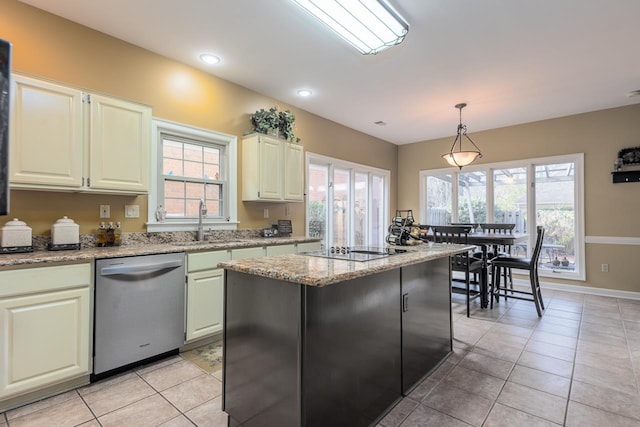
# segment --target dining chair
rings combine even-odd
[[[510,297],[516,299],[530,301],[534,302],[539,317],[543,316],[541,311],[545,308],[541,292],[538,273],[538,263],[540,256],[545,230],[542,226],[537,226],[537,235],[534,249],[530,258],[506,256],[497,256],[491,260],[492,278],[490,292],[491,298],[490,307],[493,308],[494,297],[498,303],[500,295],[507,299],[507,292],[511,293]],[[501,288],[500,283],[501,277],[500,268],[528,270],[531,288],[531,292],[514,289]],[[514,293],[528,295],[532,297],[514,295]]]
[[[513,234],[513,231],[516,225],[515,223],[480,223],[479,225],[482,231],[499,234]],[[487,252],[487,259],[490,260],[500,255],[504,256],[508,256],[512,255],[512,249],[511,245],[493,245],[493,249]],[[513,283],[512,272],[510,268],[506,268],[504,271],[505,284],[507,281],[508,276],[510,289],[513,289]],[[483,256],[481,252],[477,252],[473,255],[477,257]]]
[[[467,317],[470,317],[470,301],[481,296],[482,290],[475,292],[472,297],[470,288],[471,282],[471,273],[476,273],[481,270],[483,264],[482,260],[475,257],[467,251],[463,253],[450,256],[452,271],[464,272],[465,276],[464,281],[465,285],[464,292],[466,296],[466,307]],[[468,244],[468,236],[471,230],[471,226],[432,226],[432,230],[434,235],[434,240],[436,243],[459,244]],[[452,285],[452,291],[455,289]]]

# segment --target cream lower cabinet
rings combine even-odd
[[[101,95],[93,94],[74,88],[30,77],[14,74],[12,78],[13,83],[10,141],[10,181],[12,188],[41,189],[131,194],[144,194],[148,193],[151,138],[151,107]]]
[[[296,254],[296,244],[285,244],[287,245],[282,245],[266,246],[266,256],[271,256],[287,254]]]
[[[254,134],[242,139],[242,196],[244,201],[293,202],[300,202],[304,200],[304,170],[303,147],[280,139],[260,134]]]
[[[187,253],[187,285],[186,318],[186,342],[190,342],[221,332],[223,328],[223,320],[224,270],[217,267],[218,262],[231,260],[231,253],[227,250],[220,251]]]
[[[92,271],[90,263],[73,265],[21,269],[0,272],[0,407],[3,400],[89,374],[89,363],[91,351],[91,335],[90,296]]]
[[[311,251],[316,251],[321,249],[321,242],[304,242],[302,243],[298,243],[296,246],[296,253],[299,253]]]

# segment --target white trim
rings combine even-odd
[[[627,237],[605,236],[585,236],[585,242],[591,244],[602,244],[625,245],[640,245],[640,237]]]
[[[603,296],[618,298],[623,298],[627,299],[640,300],[640,292],[628,291],[621,290],[600,288],[585,286],[563,284],[541,281],[540,285],[542,289],[556,290],[569,292]],[[530,286],[530,282],[525,279],[516,279],[515,277],[513,281],[515,285],[525,286]]]
[[[173,220],[169,219],[162,223],[156,222],[155,213],[158,203],[158,173],[161,162],[158,151],[162,132],[209,141],[226,146],[226,164],[220,166],[227,169],[227,184],[224,191],[227,193],[224,202],[226,219],[205,219],[203,223],[206,229],[222,230],[237,229],[238,222],[237,213],[237,187],[238,183],[237,146],[237,140],[236,136],[153,117],[152,124],[151,170],[150,189],[148,200],[148,216],[146,225],[148,232],[165,231],[196,231],[197,221]]]

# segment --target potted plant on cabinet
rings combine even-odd
[[[295,137],[294,131],[295,125],[295,116],[290,110],[280,111],[279,112],[278,105],[267,110],[261,109],[256,111],[251,117],[251,121],[255,132],[277,136],[279,136],[291,142],[299,142],[300,138]]]

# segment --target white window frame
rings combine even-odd
[[[235,136],[165,120],[154,118],[152,122],[151,172],[150,189],[148,200],[148,207],[147,232],[192,231],[197,231],[197,218],[167,219],[163,222],[158,222],[155,214],[157,209],[164,197],[159,193],[160,183],[163,179],[162,170],[162,153],[161,146],[164,134],[174,135],[183,139],[190,139],[225,147],[225,154],[221,162],[221,173],[226,173],[226,184],[223,189],[223,210],[222,218],[204,218],[203,223],[206,229],[219,230],[236,230],[238,225],[237,212],[237,137]]]
[[[462,173],[483,171],[487,173],[487,207],[486,218],[494,218],[493,183],[493,171],[497,169],[507,169],[521,167],[526,167],[528,171],[527,178],[527,217],[531,220],[527,221],[527,233],[529,237],[529,248],[534,246],[536,233],[535,226],[536,210],[535,189],[535,166],[540,164],[561,163],[567,163],[571,162],[575,164],[574,178],[575,224],[575,246],[577,267],[576,271],[539,270],[539,276],[582,281],[586,281],[584,187],[584,153],[563,155],[477,165],[465,166],[463,170],[456,168],[446,168],[419,171],[419,184],[420,222],[426,225],[426,185],[427,177],[446,174],[452,175],[452,222],[457,222],[458,216],[458,174]]]
[[[371,207],[372,191],[372,176],[377,175],[383,177],[385,192],[384,190],[383,211],[386,213],[382,231],[385,235],[389,225],[390,171],[365,165],[334,158],[310,152],[306,152],[306,165],[305,170],[307,187],[306,194],[309,194],[309,165],[312,164],[328,166],[329,176],[329,186],[327,190],[327,194],[328,204],[327,204],[325,237],[323,243],[325,247],[333,245],[333,217],[330,213],[333,209],[333,194],[334,190],[332,178],[335,168],[346,170],[350,172],[349,187],[349,216],[348,245],[353,247],[355,238],[355,225],[354,221],[355,201],[353,196],[355,193],[355,173],[368,174],[368,206]],[[305,235],[309,237],[309,230],[308,211],[305,214]],[[371,221],[371,217],[367,216],[367,228],[370,233]],[[369,234],[364,240],[369,243]],[[309,205],[307,202],[307,210]]]

